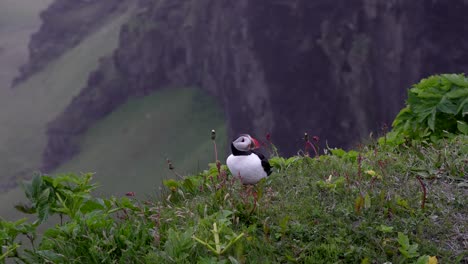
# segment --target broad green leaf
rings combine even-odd
[[[406,235],[401,232],[398,232],[398,236],[397,240],[401,247],[405,249],[409,248],[409,239]]]
[[[464,87],[468,87],[468,81],[466,77],[464,75],[460,74],[444,74],[443,77],[444,77],[451,82],[459,86]]]
[[[444,95],[448,98],[452,99],[459,98],[467,97],[468,95],[468,88],[457,88],[459,89],[455,89],[445,94],[447,95]]]
[[[462,101],[460,103],[458,106],[456,113],[458,114],[459,113],[463,110],[462,115],[463,116],[466,114],[468,114],[468,97],[466,98]]]
[[[349,160],[353,162],[356,161],[359,154],[357,151],[351,150],[349,151],[348,151],[346,155]]]
[[[451,114],[455,115],[457,112],[457,105],[455,104],[446,97],[444,97],[437,106],[437,109],[442,112],[444,113]]]
[[[440,83],[440,77],[435,75],[432,76],[430,76],[427,78],[422,79],[418,84],[415,85],[414,84],[412,89],[426,89],[430,87],[438,86]]]
[[[88,200],[81,206],[80,211],[85,214],[89,212],[98,210],[102,210],[105,208],[101,204],[95,201],[89,200]]]
[[[408,258],[413,258],[419,256],[418,249],[418,244],[412,244],[406,249],[407,255]]]
[[[457,127],[460,132],[465,135],[468,135],[468,124],[466,122],[458,120],[457,123]]]
[[[55,238],[61,234],[61,231],[54,228],[50,228],[48,229],[44,232],[44,236],[46,237]]]
[[[50,190],[51,189],[47,188],[46,189],[42,191],[42,192],[38,198],[37,204],[40,204],[47,203],[49,199],[50,194]]]
[[[396,127],[402,123],[403,122],[407,120],[412,118],[413,117],[413,113],[408,105],[407,107],[403,108],[398,114],[392,124],[392,127]]]
[[[285,163],[287,167],[291,165],[299,159],[298,157],[291,157],[287,159]]]
[[[342,149],[335,148],[337,149],[331,149],[330,152],[334,155],[339,157],[343,157],[346,153],[347,152]]]
[[[424,256],[419,257],[417,261],[416,260],[415,264],[428,264],[429,262],[429,257],[428,255],[424,255]]]
[[[37,175],[33,178],[32,183],[32,197],[33,199],[37,199],[39,197],[37,197],[41,191],[42,181],[42,179],[40,175]]]
[[[39,207],[38,208],[38,217],[40,222],[44,222],[48,218],[50,209],[50,206],[47,204],[44,205]]]
[[[281,157],[272,157],[269,161],[272,166],[278,169],[282,169],[281,168],[285,163],[285,159]]]
[[[120,204],[121,208],[124,208],[134,210],[138,209],[128,197],[122,197],[120,200],[119,206]]]

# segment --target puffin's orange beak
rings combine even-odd
[[[259,144],[258,140],[254,139],[256,138],[250,137],[252,141],[251,148],[251,149],[255,149],[260,148],[260,144]]]

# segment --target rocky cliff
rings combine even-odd
[[[50,62],[60,56],[67,50],[72,48],[79,44],[84,38],[102,25],[106,20],[115,15],[121,13],[127,9],[131,1],[101,0],[97,1],[87,0],[76,0],[72,1],[64,0],[55,0],[49,7],[40,14],[42,24],[38,32],[32,35],[29,44],[29,59],[28,63],[21,67],[19,76],[14,79],[13,85],[17,84],[43,68]]]
[[[131,96],[142,95],[163,87],[194,86],[208,91],[217,97],[224,107],[231,135],[246,132],[259,136],[271,133],[274,142],[284,154],[294,154],[300,146],[301,135],[305,131],[327,140],[329,145],[347,147],[392,120],[404,102],[407,88],[419,79],[433,73],[448,72],[468,72],[468,2],[463,0],[446,1],[362,0],[339,1],[279,0],[269,1],[233,0],[140,0],[139,12],[121,31],[119,47],[111,58],[104,59],[99,69],[91,75],[87,85],[63,113],[49,125],[48,134],[49,142],[44,154],[44,170],[51,170],[77,152],[79,136],[94,122],[109,113]]]

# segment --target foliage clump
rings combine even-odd
[[[381,142],[394,145],[399,145],[403,143],[407,140],[419,140],[417,141],[430,140],[433,142],[443,138],[447,138],[457,134],[461,134],[468,135],[468,79],[462,74],[444,74],[431,76],[421,81],[408,90],[408,95],[407,106],[401,110],[395,119],[392,125],[392,131],[382,138]]]

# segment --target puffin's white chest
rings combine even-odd
[[[227,159],[226,163],[233,176],[240,177],[242,184],[255,184],[263,178],[267,177],[267,174],[263,168],[260,159],[257,155],[252,153],[253,154],[241,156],[235,156],[231,154]]]

